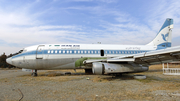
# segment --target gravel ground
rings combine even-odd
[[[23,72],[20,70],[0,70],[0,101],[16,101],[22,99],[22,101],[30,101],[34,100],[39,101],[82,101],[87,100],[100,101],[130,100],[163,100],[168,101],[172,100],[179,101],[180,99],[180,76],[166,76],[162,74],[162,71],[152,71],[141,73],[140,74],[146,75],[147,79],[143,80],[139,80],[133,79],[133,74],[127,74],[120,77],[116,77],[100,75],[77,75],[65,76],[58,74],[61,71],[46,71],[40,72],[38,77],[31,77],[29,72]],[[51,75],[55,73],[57,75]]]

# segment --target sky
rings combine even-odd
[[[153,39],[154,39],[157,33],[160,29],[164,22],[166,18],[174,18],[174,28],[172,31],[172,46],[180,45],[180,0],[0,0],[0,54],[5,52],[7,56],[8,54],[17,52],[25,47],[40,44],[50,44],[73,43],[90,44],[100,42],[104,44],[143,45],[147,44]]]

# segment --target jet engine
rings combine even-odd
[[[102,62],[96,62],[92,64],[92,70],[93,74],[99,75],[103,75],[104,73],[104,66]]]
[[[143,66],[138,64],[132,63],[120,63],[122,64],[110,63],[99,62],[96,62],[92,63],[92,70],[93,74],[99,75],[108,74],[112,74],[123,73],[127,73],[131,72],[131,73],[135,72],[139,72],[148,71],[149,66],[148,68],[148,66]]]

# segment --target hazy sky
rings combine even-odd
[[[166,18],[174,18],[174,26],[172,38],[172,46],[180,45],[180,0],[0,0],[0,55],[4,52],[7,54],[14,53],[25,47],[38,44],[59,43],[95,43],[100,42],[103,44],[142,44],[140,45],[146,44],[154,38],[164,22]]]

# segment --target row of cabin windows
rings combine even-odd
[[[74,53],[75,54],[100,54],[100,51],[94,51],[80,50],[82,51],[78,50],[79,51],[73,50],[75,51],[69,50],[59,50],[61,51],[55,50],[50,50],[47,52],[52,54],[55,53],[59,53],[64,54],[62,53],[70,54]],[[145,52],[147,51],[102,51],[106,54],[133,54]]]
[[[97,51],[71,51],[65,50],[59,51],[55,50],[57,51],[50,50],[52,51],[48,51],[48,53],[76,53],[80,54],[81,52],[81,54],[86,53],[84,54],[88,53],[88,54],[92,53],[93,55],[93,53],[97,54],[98,53],[99,54],[101,52]]]

